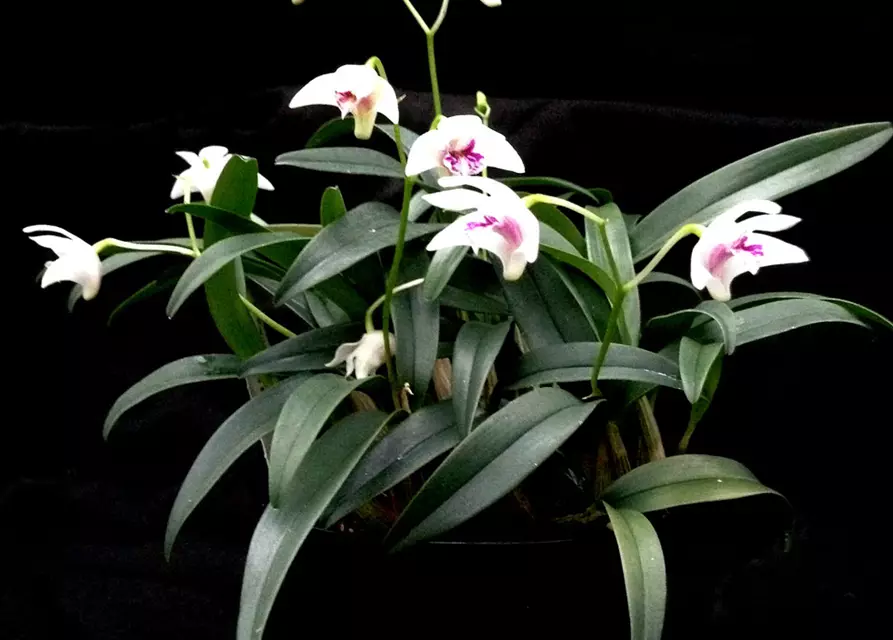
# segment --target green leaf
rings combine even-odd
[[[540,221],[556,231],[574,247],[578,253],[583,254],[586,252],[586,243],[584,238],[574,223],[557,207],[553,205],[544,203],[537,203],[530,209]]]
[[[400,127],[401,139],[404,151],[408,153],[410,149],[419,136],[420,135],[401,125]],[[396,143],[396,137],[394,131],[395,127],[391,124],[380,124],[375,127],[389,137],[392,141]]]
[[[410,222],[414,222],[420,218],[424,213],[432,208],[432,205],[422,197],[427,193],[424,191],[419,191],[412,196],[410,200],[408,214],[408,218]]]
[[[679,358],[679,370],[684,392],[690,403],[695,404],[700,397],[709,373],[716,359],[720,357],[723,347],[722,343],[715,343],[702,344],[690,338],[683,336],[680,343]]]
[[[656,532],[646,517],[639,512],[627,509],[616,510],[606,503],[605,508],[609,517],[619,549],[626,590],[630,623],[630,640],[660,640],[663,626],[667,595],[667,582],[665,562],[661,545]]]
[[[576,342],[535,349],[521,357],[515,379],[507,388],[515,389],[553,383],[589,381],[594,361],[601,344],[592,342]],[[618,380],[643,382],[682,390],[678,367],[675,362],[661,355],[636,347],[613,343],[609,346],[604,364],[599,373],[599,380]]]
[[[552,388],[535,389],[513,401],[484,421],[459,444],[434,472],[406,508],[388,535],[388,540],[393,543],[395,550],[444,532],[467,520],[509,492],[553,453],[586,419],[598,403],[582,403],[563,390]]]
[[[434,300],[438,299],[454,273],[468,252],[468,246],[458,246],[437,250],[434,254],[425,277],[425,281],[422,286],[423,297],[428,300]]]
[[[172,318],[189,296],[223,268],[245,253],[276,244],[291,242],[308,243],[307,239],[292,233],[276,232],[265,232],[253,234],[239,235],[222,239],[206,249],[200,256],[192,261],[178,281],[167,306],[167,315]]]
[[[215,207],[229,211],[246,218],[250,216],[254,208],[257,192],[257,184],[258,164],[255,159],[241,156],[233,155],[227,162],[216,183],[209,204]]]
[[[311,170],[356,175],[368,175],[403,179],[404,175],[400,163],[392,157],[371,149],[356,147],[328,147],[324,148],[311,148],[289,152],[279,155],[275,161],[275,165],[287,165]]]
[[[109,256],[101,261],[101,275],[103,279],[109,274],[121,268],[135,263],[147,258],[163,255],[170,255],[163,252],[123,252]],[[67,304],[68,311],[72,312],[76,303],[82,298],[82,286],[76,283],[72,288],[70,292]]]
[[[219,426],[198,455],[179,490],[169,517],[165,537],[164,553],[168,561],[175,541],[184,523],[201,501],[236,460],[264,436],[272,432],[282,407],[295,388],[308,378],[311,374],[300,374],[283,381],[252,398],[236,411]]]
[[[478,322],[466,322],[459,331],[454,346],[452,362],[452,398],[456,425],[464,436],[471,432],[473,422],[488,375],[497,357],[511,326],[511,320],[495,325]]]
[[[323,227],[327,226],[341,218],[348,212],[342,195],[338,186],[326,188],[321,199],[320,210],[320,220]]]
[[[239,234],[244,233],[256,233],[268,231],[267,228],[247,218],[222,208],[203,203],[183,203],[170,206],[165,212],[169,214],[183,213],[215,223],[233,233]]]
[[[530,271],[549,308],[563,337],[566,342],[589,341],[597,338],[605,329],[610,313],[610,303],[592,281],[575,270],[566,270],[560,266],[549,256],[542,256]]]
[[[579,256],[577,249],[562,235],[557,231],[543,222],[539,220],[540,240],[540,245],[541,249],[547,249],[572,255]]]
[[[390,418],[378,410],[353,414],[336,424],[312,446],[288,493],[288,498],[278,510],[269,505],[261,517],[250,543],[243,580],[237,627],[237,640],[260,640],[275,599],[290,566],[307,536],[345,480],[386,423]]]
[[[486,294],[469,291],[448,285],[443,290],[438,299],[441,305],[478,313],[498,315],[508,315],[508,308],[503,297],[498,297]]]
[[[511,187],[542,186],[553,187],[571,191],[584,196],[593,202],[597,205],[604,205],[606,202],[601,201],[598,196],[587,189],[569,181],[558,178],[539,176],[521,176],[519,177],[511,177],[499,179],[501,182]]]
[[[721,457],[693,454],[674,456],[642,465],[621,477],[609,486],[601,498],[605,502],[618,509],[632,509],[642,512],[661,510],[683,505],[726,500],[756,495],[768,494],[781,496],[777,492],[762,485],[748,469],[736,461]]]
[[[321,327],[326,327],[346,323],[350,320],[348,314],[336,304],[327,298],[316,293],[311,289],[297,296],[303,295],[316,324]]]
[[[573,267],[587,276],[600,287],[608,298],[613,297],[616,288],[612,276],[606,271],[599,266],[580,256],[546,246],[541,247],[545,253],[560,261]]]
[[[885,329],[893,331],[893,322],[880,314],[864,306],[847,300],[823,296],[816,294],[800,292],[772,292],[745,296],[728,301],[728,306],[734,310],[750,307],[765,302],[792,298],[809,299],[818,299],[835,303],[860,318],[879,325]]]
[[[497,273],[502,283],[505,297],[512,315],[515,319],[527,343],[532,350],[565,343],[564,339],[551,313],[553,311],[560,312],[560,309],[551,309],[544,298],[543,292],[539,288],[537,282],[531,274],[532,269],[528,268],[527,272],[517,281],[505,281],[502,277],[501,270],[497,267]]]
[[[368,304],[365,300],[346,279],[342,273],[328,279],[314,286],[312,292],[332,302],[352,319],[360,319],[364,317]]]
[[[455,426],[452,405],[449,400],[437,404],[426,406],[416,411],[379,441],[363,458],[345,482],[332,504],[332,508],[326,519],[326,527],[330,526],[377,496],[392,488],[435,459],[457,445],[462,438]]]
[[[412,392],[411,400],[414,406],[418,406],[423,400],[430,383],[437,354],[440,324],[440,304],[436,301],[429,301],[424,298],[420,285],[409,290],[398,293],[392,298],[392,316],[396,338],[396,368],[399,385],[409,384]],[[403,283],[425,276],[428,265],[428,258],[424,249],[411,249],[405,256],[401,265],[399,282]]]
[[[727,304],[713,300],[708,300],[700,303],[697,307],[686,309],[653,318],[649,321],[648,326],[664,331],[679,334],[686,332],[692,325],[693,320],[700,316],[712,320],[711,327],[718,330],[722,342],[725,346],[726,354],[732,354],[736,346],[740,320]]]
[[[633,279],[636,275],[626,228],[622,213],[615,203],[610,203],[602,207],[590,208],[607,221],[605,229],[610,248],[621,282],[615,283],[619,286]],[[621,333],[624,342],[633,346],[637,346],[640,332],[641,316],[638,288],[627,292],[623,302],[623,321],[620,325]],[[604,245],[597,225],[587,218],[585,222],[587,249],[587,258],[613,276],[613,270],[610,265],[608,250]]]
[[[310,309],[306,299],[302,294],[294,296],[284,303],[285,307],[294,313],[303,321],[312,328],[317,328],[317,323]],[[278,288],[279,284],[278,278],[272,278],[259,275],[252,273],[251,266],[248,260],[243,260],[247,278],[256,284],[272,296]]]
[[[720,353],[715,359],[708,373],[700,394],[696,402],[692,405],[690,413],[689,424],[687,431],[690,435],[706,413],[711,404],[721,377],[723,357]],[[687,448],[687,441],[685,445]]]
[[[700,298],[699,290],[695,288],[689,280],[668,273],[657,271],[653,271],[648,274],[640,284],[663,283],[675,284],[686,288],[699,298]]]
[[[110,326],[120,315],[124,311],[136,303],[147,300],[173,289],[179,279],[179,276],[173,276],[164,278],[160,280],[154,280],[148,283],[126,298],[115,307],[110,314],[107,321],[107,326]]]
[[[242,365],[241,361],[237,356],[228,354],[213,354],[209,355],[191,356],[167,363],[132,386],[117,399],[110,410],[104,424],[103,435],[106,439],[112,428],[124,412],[146,399],[160,392],[186,384],[214,380],[237,378]]]
[[[303,362],[301,358],[321,352],[328,355],[327,361],[331,360],[335,350],[341,344],[355,341],[363,332],[362,323],[349,323],[311,330],[285,340],[266,349],[244,362],[241,373],[242,377],[267,373],[300,370],[288,368]]]
[[[893,134],[890,123],[880,122],[843,127],[815,133],[782,143],[739,160],[698,180],[666,200],[636,225],[631,235],[634,259],[639,261],[655,253],[676,230],[688,223],[706,223],[735,204],[751,199],[763,199],[774,200],[831,176],[859,162],[883,146]]]
[[[350,380],[328,372],[314,376],[301,383],[292,393],[283,407],[276,425],[270,449],[269,464],[269,478],[270,504],[276,507],[288,496],[283,492],[291,485],[306,454],[332,413],[349,394],[361,386],[377,379],[373,377],[360,380]]]
[[[336,117],[322,124],[311,136],[305,144],[305,148],[316,148],[323,145],[333,138],[337,138],[353,132],[354,128],[354,123],[352,119]]]
[[[291,266],[282,280],[276,299],[277,304],[293,295],[323,282],[378,251],[396,243],[399,220],[399,213],[389,206],[381,203],[372,202],[359,205],[342,218],[326,227],[310,241]],[[439,231],[444,225],[420,224],[409,223],[406,233],[407,241]]]

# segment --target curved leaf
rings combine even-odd
[[[437,353],[440,324],[440,304],[436,301],[428,301],[424,297],[419,286],[406,291],[399,293],[392,298],[392,315],[396,340],[396,369],[400,387],[407,383],[413,394],[411,400],[413,405],[417,406],[423,401],[431,380]],[[400,267],[400,282],[407,282],[424,276],[428,266],[428,259],[425,250],[408,251]]]
[[[567,270],[556,264],[550,257],[545,256],[539,260],[542,264],[532,272],[541,290],[550,292],[546,303],[558,309],[562,309],[568,320],[558,325],[566,342],[596,340],[606,329],[611,310],[610,303],[596,284],[575,269]]]
[[[236,234],[249,233],[256,233],[267,231],[267,228],[247,218],[225,209],[201,202],[197,203],[182,203],[174,205],[165,210],[168,214],[183,213],[215,223]]]
[[[353,119],[351,119],[337,117],[327,121],[318,127],[305,144],[305,148],[316,148],[322,146],[331,139],[343,136],[352,133],[354,129],[354,124]]]
[[[186,384],[214,380],[237,378],[242,365],[239,357],[229,354],[211,354],[183,358],[166,364],[153,372],[126,390],[115,402],[109,412],[104,423],[103,436],[106,438],[114,425],[124,412],[153,395]]]
[[[324,190],[320,205],[320,221],[323,227],[327,226],[341,218],[348,212],[342,195],[337,185],[332,187],[328,187]]]
[[[734,299],[728,302],[728,306],[734,310],[750,307],[764,302],[787,299],[819,299],[834,303],[842,307],[856,316],[877,324],[886,329],[893,331],[893,322],[880,314],[862,305],[847,300],[823,296],[816,294],[800,292],[772,292],[766,293],[749,295]]]
[[[392,157],[371,149],[358,147],[327,147],[323,148],[309,148],[285,153],[278,156],[275,161],[275,165],[288,165],[311,170],[356,175],[368,175],[403,179],[404,175],[400,163]]]
[[[556,450],[586,419],[598,403],[582,403],[563,390],[552,388],[535,389],[511,402],[482,423],[463,440],[439,466],[406,508],[387,536],[395,550],[444,532],[474,516],[510,491]]]
[[[609,505],[604,504],[617,541],[625,583],[630,621],[630,640],[660,640],[663,626],[667,594],[666,568],[662,548],[656,532],[646,517],[639,512],[627,509],[616,510]]]
[[[285,307],[294,313],[311,328],[316,328],[318,325],[309,307],[307,300],[303,295],[300,294],[292,297],[284,303]],[[272,296],[278,288],[279,284],[278,277],[276,278],[260,275],[253,270],[251,263],[247,260],[243,260],[247,278],[256,284]]]
[[[684,392],[690,403],[695,404],[701,396],[706,381],[716,359],[720,357],[723,347],[722,343],[714,343],[702,344],[683,335],[680,342],[679,359],[679,370]]]
[[[497,315],[508,315],[508,308],[503,297],[498,298],[491,295],[470,291],[447,285],[437,299],[441,305],[472,312]]]
[[[318,352],[327,353],[330,361],[336,348],[343,343],[356,341],[358,335],[362,335],[362,323],[349,323],[321,328],[308,331],[283,341],[266,349],[244,362],[241,372],[242,377],[277,371],[287,371],[290,369],[278,368],[294,358]]]
[[[332,504],[332,509],[325,520],[327,528],[342,518],[398,484],[433,460],[454,447],[461,441],[461,435],[455,427],[453,409],[449,400],[437,404],[426,406],[414,412],[404,421],[385,436],[366,454],[347,479]]]
[[[437,250],[434,254],[425,276],[425,281],[422,286],[422,292],[425,299],[431,301],[438,299],[451,278],[468,252],[468,246],[458,246]]]
[[[582,257],[563,251],[557,250],[550,247],[542,246],[543,251],[558,260],[573,267],[587,276],[603,290],[608,298],[612,298],[616,289],[612,276],[606,271],[599,266]]]
[[[649,326],[666,331],[678,333],[683,333],[691,327],[694,319],[698,316],[705,316],[713,321],[712,326],[718,329],[727,354],[732,354],[736,346],[740,320],[727,304],[713,300],[702,301],[697,307],[685,309],[668,314],[652,318],[649,322]]]
[[[311,376],[309,374],[300,374],[279,383],[249,400],[220,425],[205,445],[195,460],[178,492],[168,520],[164,544],[165,557],[169,559],[173,545],[180,530],[189,516],[233,463],[263,437],[272,432],[283,405],[296,387]]]
[[[554,187],[575,192],[586,197],[591,200],[597,205],[603,205],[607,203],[600,200],[598,196],[591,191],[574,183],[563,179],[543,176],[519,176],[500,179],[500,182],[512,187],[539,186],[543,186]]]
[[[634,259],[639,261],[655,253],[676,230],[686,223],[705,223],[736,203],[751,199],[776,199],[831,176],[859,162],[883,146],[893,135],[890,123],[881,122],[843,127],[815,133],[782,143],[746,157],[722,168],[698,180],[666,200],[636,225],[631,234]]]
[[[419,191],[411,197],[408,212],[408,218],[410,222],[414,222],[420,218],[424,213],[432,208],[432,205],[423,198],[426,192],[422,191]]]
[[[558,233],[573,246],[576,251],[582,255],[586,250],[586,243],[584,238],[574,223],[557,207],[553,205],[544,203],[537,203],[530,208],[531,212],[543,223]]]
[[[577,342],[550,346],[532,351],[521,357],[514,381],[507,388],[515,389],[559,382],[589,381],[593,363],[601,345],[593,342]],[[682,385],[676,363],[661,355],[636,347],[613,343],[609,347],[598,379],[636,381],[680,389]]]
[[[239,235],[222,239],[208,248],[197,258],[192,261],[178,281],[167,306],[167,316],[172,317],[190,295],[224,267],[243,254],[268,246],[289,242],[308,243],[307,239],[293,233],[277,232],[264,232],[262,233]]]
[[[456,425],[463,436],[471,432],[473,422],[488,375],[497,357],[511,326],[511,320],[497,325],[492,325],[479,322],[466,322],[459,331],[454,346],[452,362],[452,401]]]
[[[400,214],[384,203],[371,202],[362,204],[348,212],[344,217],[322,229],[307,245],[288,270],[282,281],[275,300],[278,305],[293,295],[323,282],[383,248],[394,245],[396,241]],[[407,241],[439,231],[444,225],[420,224],[409,224],[406,233]]]
[[[683,505],[726,500],[762,494],[782,495],[761,484],[747,468],[733,460],[721,457],[693,454],[674,456],[642,465],[621,477],[608,487],[601,497],[603,501],[618,509],[632,509],[643,512],[665,509]]]
[[[336,424],[311,447],[302,466],[288,490],[288,498],[278,510],[268,505],[257,525],[249,547],[242,587],[237,628],[237,640],[260,640],[275,599],[290,566],[310,531],[361,457],[390,418],[378,410],[353,414]]]
[[[161,280],[154,280],[148,283],[136,291],[121,302],[110,312],[107,322],[107,326],[110,326],[120,315],[123,312],[135,303],[147,300],[162,294],[174,288],[180,276],[163,277],[163,275]]]
[[[653,271],[648,274],[640,284],[663,283],[675,284],[686,288],[698,297],[700,299],[700,294],[699,290],[695,288],[689,280],[668,273],[657,271]]]

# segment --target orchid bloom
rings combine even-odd
[[[228,161],[232,156],[226,147],[215,145],[203,147],[198,154],[186,151],[180,151],[174,152],[189,164],[189,168],[178,175],[169,196],[173,199],[184,197],[184,192],[200,192],[206,203],[210,202],[216,183]],[[258,173],[258,188],[273,191],[274,187],[267,178]]]
[[[503,265],[503,275],[506,280],[516,280],[520,278],[527,263],[535,262],[538,254],[540,231],[538,220],[510,188],[497,181],[482,177],[449,176],[439,179],[440,186],[447,188],[465,185],[477,188],[482,192],[465,189],[451,189],[423,196],[431,205],[453,211],[472,211],[460,217],[434,236],[426,247],[430,251],[456,246],[471,246],[476,253],[482,248],[497,256]]]
[[[487,6],[488,7],[498,7],[502,4],[501,0],[481,0],[483,4]]]
[[[101,280],[101,263],[98,255],[91,245],[62,228],[52,225],[33,225],[23,229],[24,233],[49,232],[56,235],[38,235],[29,237],[40,246],[50,249],[57,255],[57,259],[47,262],[41,281],[41,287],[45,288],[51,284],[64,281],[71,281],[81,286],[83,300],[89,300],[95,297],[99,291]]]
[[[481,173],[488,166],[496,167],[523,174],[525,168],[521,158],[505,137],[485,125],[480,117],[472,114],[441,118],[436,129],[422,134],[411,147],[406,166],[406,175],[411,176],[419,174],[430,169],[436,169],[443,175],[475,175]]]
[[[726,301],[731,297],[731,282],[737,276],[745,272],[756,274],[761,267],[774,265],[805,262],[809,259],[803,249],[773,237],[755,231],[777,232],[787,229],[798,223],[801,219],[788,215],[780,214],[781,208],[778,204],[765,200],[752,200],[737,204],[714,219],[706,228],[693,250],[691,258],[691,281],[697,289],[706,288],[715,300]],[[738,218],[751,211],[767,214],[752,217],[738,223]]]
[[[343,65],[333,73],[321,75],[307,83],[290,101],[289,107],[294,108],[311,105],[327,105],[339,107],[342,119],[349,114],[353,115],[355,122],[354,132],[357,139],[369,139],[373,131],[377,113],[381,113],[394,124],[398,123],[399,116],[398,101],[395,90],[368,65]]]
[[[332,360],[324,366],[334,367],[346,362],[346,376],[354,373],[357,380],[370,377],[385,361],[384,337],[382,331],[378,330],[365,333],[361,339],[357,342],[341,344],[337,349]],[[396,340],[395,336],[389,333],[389,341],[392,345]]]

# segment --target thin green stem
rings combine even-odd
[[[288,329],[273,319],[253,304],[248,298],[239,293],[239,298],[251,314],[271,328],[287,338],[295,338],[297,334]]]
[[[446,16],[450,0],[442,0],[441,6],[438,14],[436,18],[434,23],[430,27],[429,31],[432,36],[437,33],[441,26]]]
[[[699,224],[687,224],[682,227],[672,236],[667,241],[647,265],[631,280],[623,285],[624,290],[629,291],[636,287],[657,267],[660,262],[674,246],[678,242],[689,235],[696,235],[700,237],[704,230],[704,226]]]
[[[678,445],[678,453],[682,454],[686,453],[692,436],[698,423],[696,420],[690,420],[686,429]]]
[[[593,367],[591,375],[591,397],[599,397],[601,393],[598,388],[597,382],[600,371],[604,363],[617,326],[619,322],[619,318],[626,292],[620,287],[618,287],[612,302],[612,309],[608,319],[606,329],[599,348]]]
[[[124,241],[113,238],[106,238],[94,244],[93,249],[98,254],[108,247],[115,247],[137,251],[158,252],[162,252],[176,254],[191,257],[197,257],[198,254],[194,253],[192,249],[171,245],[144,243],[136,243]]]
[[[435,115],[435,119],[439,119],[442,114],[442,109],[438,78],[437,73],[436,61],[434,47],[434,33],[429,31],[426,35],[426,39],[428,62],[429,71]]]
[[[410,0],[403,0],[405,4],[419,25],[426,34],[430,31],[430,29],[427,24],[419,13],[415,8]]]
[[[561,198],[538,193],[525,196],[522,200],[528,208],[538,203],[544,203],[566,208],[580,214],[594,222],[602,228],[605,224],[606,220],[585,208]]]
[[[198,243],[192,216],[188,213],[184,213],[191,245],[195,256],[201,255],[198,247]],[[183,200],[184,204],[189,204],[191,200],[191,187],[187,180],[184,189],[184,193]]]
[[[367,310],[365,316],[365,325],[367,333],[374,331],[373,313],[386,301],[386,295],[382,295],[375,301],[370,306]],[[418,278],[394,287],[392,293],[395,294],[417,286],[424,282],[424,278]]]

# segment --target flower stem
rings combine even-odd
[[[426,35],[426,39],[428,62],[429,72],[432,92],[433,104],[435,115],[435,119],[439,119],[442,114],[442,109],[436,65],[436,61],[434,47],[434,33],[429,31]]]
[[[196,257],[200,254],[193,219],[190,213],[184,213],[190,240],[193,252]],[[191,200],[191,195],[190,186],[187,181],[184,190],[184,194],[183,198],[184,204],[189,204]]]
[[[591,220],[601,227],[605,226],[606,220],[585,208],[564,199],[552,196],[537,193],[525,196],[522,200],[527,207],[529,208],[538,203],[551,204],[569,209]]]
[[[404,0],[404,3],[407,7],[412,15],[422,29],[426,34],[430,31],[430,29],[427,24],[419,13],[415,8],[410,0]]]
[[[678,445],[677,450],[678,454],[684,454],[686,453],[692,436],[697,425],[697,420],[689,420],[687,427]]]
[[[432,36],[438,31],[442,24],[445,19],[450,0],[442,0],[441,6],[438,14],[434,22],[430,28],[429,31]]]
[[[384,295],[378,298],[367,310],[365,316],[365,325],[367,333],[372,332],[375,330],[372,317],[375,310],[383,304],[386,300],[386,296]],[[392,293],[395,294],[417,286],[424,282],[424,278],[418,278],[394,287]]]
[[[593,365],[591,376],[591,397],[599,397],[601,393],[598,388],[597,383],[598,377],[607,355],[608,349],[613,339],[614,333],[619,323],[619,318],[626,292],[620,286],[615,291],[615,295],[612,301],[612,309],[607,322],[606,330],[601,342],[600,347]]]
[[[191,257],[197,257],[198,254],[194,253],[192,249],[171,245],[144,243],[136,243],[124,241],[113,238],[107,238],[94,244],[93,248],[98,254],[108,247],[115,247],[137,251],[158,252],[162,252],[176,254]]]
[[[295,338],[297,334],[288,329],[273,319],[253,304],[248,298],[239,293],[239,298],[251,314],[271,328],[287,338]]]
[[[704,226],[699,224],[687,224],[682,227],[672,236],[666,242],[652,259],[633,279],[623,285],[624,290],[629,291],[636,287],[653,271],[677,242],[689,235],[696,235],[700,237],[704,230]]]

